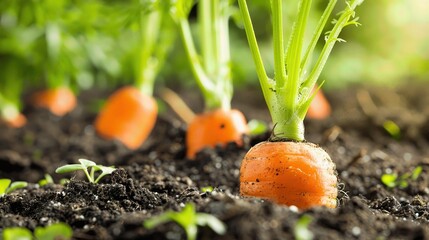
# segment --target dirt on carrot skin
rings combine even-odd
[[[245,139],[245,146],[239,147],[232,143],[225,149],[207,149],[198,154],[195,161],[186,161],[185,156],[185,127],[168,112],[162,113],[148,141],[136,151],[130,151],[117,142],[104,140],[98,137],[91,125],[96,115],[85,106],[91,106],[92,92],[83,96],[77,109],[61,119],[44,110],[25,109],[29,123],[21,129],[11,129],[0,125],[0,178],[8,178],[36,183],[46,173],[52,174],[56,183],[63,177],[72,177],[71,182],[63,186],[55,184],[40,187],[34,184],[0,198],[0,228],[22,226],[33,229],[37,226],[59,221],[69,223],[74,230],[74,239],[185,239],[184,231],[174,223],[169,223],[148,231],[141,226],[144,220],[168,210],[179,210],[188,202],[196,203],[197,211],[210,213],[225,222],[228,227],[226,234],[220,237],[207,227],[199,228],[198,239],[291,239],[298,219],[305,213],[313,219],[308,227],[317,239],[429,239],[429,174],[429,110],[427,106],[429,86],[418,85],[405,90],[355,87],[345,91],[325,94],[332,103],[333,115],[324,121],[306,121],[306,132],[307,140],[318,144],[328,152],[337,166],[341,189],[339,199],[339,207],[335,209],[315,208],[304,212],[256,199],[243,198],[239,196],[239,170],[242,158],[250,147],[268,138],[269,133]],[[58,166],[76,162],[78,158],[86,158],[105,165],[115,165],[119,169],[96,185],[86,182],[83,174],[59,175],[53,172]],[[259,90],[237,91],[233,105],[244,112],[248,119],[256,118],[265,120],[269,117]],[[383,173],[405,174],[418,166],[422,166],[423,172],[416,181],[410,181],[407,188],[388,188],[382,184],[380,179]],[[388,120],[393,121],[401,129],[399,141],[391,137],[382,126]],[[214,192],[202,192],[201,187],[214,186]]]

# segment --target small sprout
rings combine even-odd
[[[383,123],[383,127],[391,137],[397,140],[400,139],[401,135],[401,131],[398,125],[394,122],[390,120],[388,120]]]
[[[43,186],[47,185],[48,184],[53,184],[54,182],[52,178],[49,174],[45,174],[45,178],[40,180],[38,183],[38,185],[42,187]]]
[[[398,175],[396,174],[383,174],[381,178],[382,183],[386,185],[387,187],[392,188],[398,187],[402,189],[408,187],[410,181],[415,181],[420,175],[422,171],[422,167],[418,165],[410,174],[409,172],[402,175],[398,177]]]
[[[24,181],[19,181],[13,182],[9,179],[0,179],[0,197],[2,197],[6,194],[8,194],[15,190],[19,189],[24,188],[28,185],[28,183]]]
[[[61,178],[63,179],[60,179],[59,183],[60,185],[64,185],[70,182],[70,180],[66,178]]]
[[[299,218],[294,227],[294,233],[295,239],[300,240],[310,240],[314,237],[312,232],[308,229],[308,225],[311,223],[312,219],[309,215],[304,215]]]
[[[226,227],[224,223],[217,218],[209,214],[205,213],[196,213],[195,208],[193,204],[187,203],[181,212],[168,211],[160,215],[147,220],[144,223],[144,227],[148,229],[152,229],[157,226],[164,223],[171,221],[175,221],[177,223],[185,230],[188,240],[195,240],[197,236],[197,226],[207,226],[211,228],[215,232],[220,235],[223,235],[226,231]]]
[[[248,125],[250,132],[251,135],[258,135],[266,132],[268,128],[267,124],[264,122],[259,120],[253,119],[248,122]]]
[[[65,173],[81,170],[84,171],[85,174],[90,183],[98,183],[99,180],[106,175],[110,174],[114,171],[117,170],[113,167],[108,167],[100,165],[98,165],[94,162],[89,160],[83,159],[79,159],[80,164],[71,164],[63,166],[57,168],[55,172],[60,174]],[[101,171],[101,172],[97,178],[95,180],[95,172],[98,172],[96,171]],[[88,168],[91,168],[90,172],[88,172]]]
[[[201,192],[212,192],[214,188],[211,186],[205,186],[207,187],[202,187],[201,190]]]
[[[58,240],[56,239],[66,240],[71,239],[73,232],[70,226],[64,223],[57,223],[44,227],[37,227],[34,231],[34,238],[31,231],[27,228],[19,227],[5,228],[3,231],[3,240],[14,240],[18,239],[23,240],[30,240],[34,239],[45,240]]]

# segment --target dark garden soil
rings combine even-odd
[[[22,129],[15,130],[0,126],[0,177],[31,182],[27,188],[11,193],[0,199],[0,228],[19,226],[30,228],[59,221],[68,223],[74,230],[74,239],[185,239],[184,231],[174,223],[169,223],[148,231],[141,225],[144,220],[168,210],[179,210],[188,202],[194,202],[198,211],[209,213],[217,217],[227,225],[227,233],[220,237],[208,228],[199,228],[198,239],[293,239],[296,222],[304,214],[313,218],[308,228],[317,239],[429,239],[429,85],[418,85],[395,89],[354,87],[341,92],[327,93],[334,110],[332,117],[324,121],[306,120],[306,140],[319,144],[328,152],[336,164],[340,181],[339,207],[335,209],[315,208],[304,212],[260,200],[239,197],[239,169],[242,157],[251,146],[268,138],[268,133],[246,139],[246,145],[240,148],[231,143],[226,149],[205,150],[200,153],[195,161],[186,160],[184,144],[185,126],[170,112],[162,113],[150,139],[137,151],[129,151],[117,142],[103,140],[96,135],[91,124],[96,116],[91,110],[93,93],[83,93],[79,108],[64,118],[55,117],[43,110],[25,109],[30,123]],[[89,184],[82,175],[61,175],[53,173],[57,167],[69,163],[77,163],[78,158],[86,158],[105,165],[114,165],[119,168],[110,176],[103,178],[99,184]],[[258,89],[237,92],[233,106],[242,109],[249,119],[255,118],[267,121],[269,117]],[[417,165],[423,168],[422,174],[405,188],[388,188],[380,180],[383,173],[395,173],[399,175],[411,172]],[[36,184],[46,172],[51,174],[56,182],[62,177],[73,177],[67,185],[51,184],[39,188]],[[392,136],[382,127],[387,120],[394,121],[401,129],[399,140]],[[213,192],[202,192],[201,187],[214,186]],[[188,97],[186,101],[200,103],[198,97]],[[197,104],[194,109],[202,109]],[[184,91],[182,95],[190,95]]]

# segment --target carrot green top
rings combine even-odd
[[[304,126],[303,121],[312,100],[315,94],[311,92],[336,42],[343,40],[338,37],[343,28],[349,25],[359,25],[355,16],[355,8],[363,2],[363,0],[354,0],[346,1],[346,7],[335,21],[332,30],[326,33],[324,46],[314,65],[310,66],[310,58],[337,1],[338,0],[330,0],[319,21],[308,46],[304,47],[304,37],[311,8],[312,0],[300,0],[297,18],[294,23],[287,47],[285,49],[282,15],[283,5],[283,0],[271,0],[271,8],[274,45],[273,43],[274,59],[274,80],[268,77],[261,57],[247,5],[245,0],[238,0],[243,19],[247,37],[255,64],[262,91],[273,121],[275,125],[272,140],[285,140],[304,141]]]
[[[177,13],[174,17],[180,26],[180,32],[191,67],[194,76],[205,100],[206,110],[211,110],[219,108],[229,109],[233,91],[230,64],[229,30],[228,23],[230,14],[229,11],[231,1],[227,0],[211,0],[199,1],[198,8],[199,41],[201,48],[201,59],[197,52],[192,37],[188,17],[193,0],[183,0],[176,3]]]
[[[145,7],[146,11],[143,10],[139,11],[137,22],[140,45],[139,50],[136,54],[136,64],[134,68],[135,76],[135,83],[136,87],[146,94],[151,96],[153,94],[154,82],[165,60],[167,54],[171,47],[174,40],[174,32],[171,24],[168,20],[167,15],[168,12],[160,5],[153,3],[149,3],[150,5]]]

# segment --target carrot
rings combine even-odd
[[[312,102],[311,103],[307,113],[307,118],[311,119],[315,119],[322,120],[328,118],[331,114],[331,108],[330,104],[323,93],[321,89],[319,89],[316,94]]]
[[[14,116],[11,118],[3,118],[2,121],[8,126],[12,128],[20,128],[27,124],[27,119],[23,114],[19,113],[18,114]]]
[[[231,110],[231,102],[233,91],[229,37],[229,19],[232,6],[232,2],[227,0],[212,0],[210,1],[199,1],[197,6],[199,31],[197,35],[199,38],[200,54],[197,53],[192,35],[188,16],[192,6],[191,1],[182,1],[176,6],[183,10],[177,11],[177,15],[173,16],[179,25],[179,30],[190,65],[192,72],[204,98],[205,112],[198,114],[189,125],[186,136],[187,156],[189,159],[193,159],[196,153],[205,147],[213,147],[217,145],[224,146],[229,142],[235,142],[242,146],[242,135],[248,133],[248,129],[246,121],[242,113],[237,110]]]
[[[31,98],[33,105],[40,108],[45,108],[54,114],[58,116],[63,116],[71,111],[75,108],[77,104],[77,100],[75,94],[67,87],[59,87],[55,88],[49,89],[34,93]]]
[[[304,133],[304,119],[309,110],[310,105],[320,91],[312,91],[334,45],[338,41],[340,32],[346,25],[357,25],[354,9],[364,0],[349,0],[346,8],[334,22],[334,27],[327,34],[325,44],[315,64],[307,71],[310,61],[310,57],[336,4],[336,0],[329,0],[308,46],[304,50],[305,34],[312,3],[306,0],[300,0],[297,17],[286,50],[284,44],[283,15],[282,0],[270,0],[273,27],[274,79],[270,79],[267,75],[258,46],[247,5],[245,0],[238,0],[247,37],[264,97],[271,115],[274,125],[272,136],[269,141],[258,144],[251,148],[244,158],[240,170],[240,193],[245,196],[250,196],[264,198],[280,204],[294,205],[301,209],[305,209],[317,206],[336,207],[337,189],[337,178],[334,164],[327,153],[317,145],[305,142]]]
[[[120,89],[110,96],[97,117],[95,121],[95,128],[98,133],[107,139],[117,139],[130,149],[136,149],[146,140],[153,128],[156,122],[158,109],[157,104],[153,97],[144,94],[138,89],[134,87],[128,86]]]
[[[284,142],[263,142],[253,146],[245,156],[240,169],[240,193],[245,196],[254,196],[269,199],[279,204],[294,205],[301,209],[306,209],[311,207],[324,205],[332,208],[336,207],[337,185],[337,178],[335,174],[335,166],[328,154],[319,147],[310,143]]]
[[[242,138],[244,134],[248,134],[249,131],[245,117],[240,111],[234,109],[230,110],[217,109],[217,110],[212,111],[201,114],[195,117],[188,127],[186,135],[187,157],[191,159],[195,158],[196,153],[206,147],[214,148],[217,145],[225,146],[229,142],[235,142],[237,145],[242,146],[243,142]]]
[[[165,8],[154,2],[151,7],[143,8],[137,12],[136,19],[136,24],[138,35],[138,44],[132,55],[134,63],[134,85],[122,87],[111,95],[99,113],[94,124],[96,130],[99,135],[107,139],[116,139],[123,143],[129,149],[134,150],[141,146],[148,137],[155,125],[158,112],[158,106],[156,101],[153,97],[154,82],[163,64],[174,39],[173,25],[168,20],[168,13]],[[140,1],[136,7],[141,7]]]

